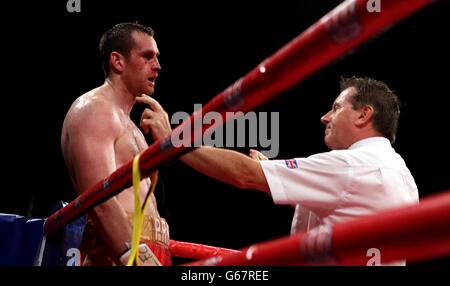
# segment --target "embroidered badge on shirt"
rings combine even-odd
[[[288,159],[290,160],[285,160],[286,166],[291,169],[299,168],[298,167],[298,165],[296,160],[294,159]]]

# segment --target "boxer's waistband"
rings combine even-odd
[[[144,215],[141,236],[141,241],[144,240],[152,242],[158,242],[163,244],[167,246],[169,242],[170,237],[169,232],[169,227],[165,219],[160,217],[156,217],[147,215]],[[133,217],[133,213],[127,211],[127,216],[132,223]]]

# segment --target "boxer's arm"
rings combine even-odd
[[[87,110],[77,115],[73,120],[70,125],[69,135],[70,139],[68,143],[71,146],[63,146],[63,150],[67,150],[65,156],[76,190],[80,194],[91,187],[96,183],[109,175],[116,170],[114,142],[120,133],[120,122],[113,112],[106,110],[98,110],[92,111]],[[94,220],[94,225],[101,237],[108,245],[111,251],[111,255],[116,258],[128,250],[126,243],[131,241],[131,225],[124,210],[117,199],[114,197],[96,207],[89,214]]]

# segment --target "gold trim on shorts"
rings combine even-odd
[[[147,215],[144,215],[142,230],[141,236],[141,240],[153,242],[158,242],[168,246],[169,240],[170,239],[169,234],[169,227],[165,219],[160,217],[156,217]],[[127,216],[132,223],[134,213],[128,212],[127,211]]]

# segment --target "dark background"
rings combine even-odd
[[[194,103],[205,103],[311,25],[337,5],[340,1],[257,1],[226,1],[205,3],[198,1],[169,2],[141,1],[81,1],[81,13],[67,13],[65,1],[36,1],[2,9],[5,15],[12,16],[12,20],[3,27],[3,61],[7,76],[3,76],[3,105],[4,154],[2,174],[4,184],[0,206],[0,212],[40,217],[46,217],[57,200],[69,201],[75,198],[60,149],[60,132],[64,117],[73,100],[85,92],[102,84],[104,80],[98,53],[98,42],[103,32],[118,22],[135,21],[151,26],[155,30],[162,68],[154,96],[170,114],[182,110],[192,114]],[[416,180],[422,198],[450,188],[450,180],[448,164],[450,158],[446,136],[449,131],[448,69],[450,24],[450,9],[448,1],[440,1],[419,12],[310,77],[276,100],[257,109],[257,111],[280,112],[280,158],[301,157],[328,150],[323,142],[323,127],[319,120],[329,109],[339,90],[340,75],[368,76],[384,81],[397,92],[403,106],[395,149],[403,156]],[[210,179],[176,161],[160,169],[160,181],[156,193],[161,214],[170,222],[172,239],[233,248],[239,248],[261,241],[269,240],[289,233],[293,210],[290,206],[275,206],[269,196],[255,191],[244,191]],[[142,108],[133,111],[133,118],[138,118]]]

